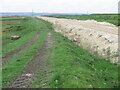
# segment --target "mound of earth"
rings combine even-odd
[[[54,27],[55,27],[55,31],[60,33],[67,37],[71,40],[76,42],[79,46],[81,46],[86,49],[90,50],[92,53],[97,54],[101,56],[109,58],[113,63],[118,63],[118,55],[119,57],[118,48],[118,27],[112,24],[105,22],[98,22],[94,20],[84,20],[86,21],[81,20],[65,19],[61,19],[48,17],[44,17],[38,16],[38,18],[42,18],[40,19],[46,20],[52,23],[53,23]]]

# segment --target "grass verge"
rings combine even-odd
[[[89,15],[46,15],[46,16],[58,18],[72,19],[83,20],[96,20],[102,22],[108,22],[118,26],[120,26],[119,17],[119,15],[117,14],[93,14]]]

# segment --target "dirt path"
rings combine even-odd
[[[44,57],[48,52],[48,50],[51,46],[53,42],[52,43],[51,37],[51,33],[48,33],[48,37],[46,41],[44,42],[43,46],[39,51],[34,57],[28,64],[23,71],[21,75],[17,76],[15,80],[11,83],[10,82],[9,88],[25,88],[29,87],[34,79],[34,76],[36,72],[41,71],[41,81],[42,83],[42,79],[46,77],[50,72],[51,71],[47,70],[50,66],[50,64],[43,59]]]
[[[13,56],[13,55],[18,54],[23,50],[29,47],[35,43],[35,42],[38,38],[40,34],[40,32],[41,31],[37,30],[34,36],[28,41],[17,49],[10,52],[6,54],[6,55],[2,57],[2,62],[3,64],[7,63],[7,59]]]

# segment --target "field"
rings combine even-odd
[[[96,20],[102,22],[108,22],[118,26],[120,26],[119,17],[119,15],[117,14],[93,14],[89,15],[46,15],[46,16],[60,18],[71,19],[84,20]]]
[[[106,59],[99,57],[100,56],[90,54],[89,51],[86,50],[82,48],[77,45],[72,41],[65,37],[61,34],[54,31],[52,24],[46,21],[33,17],[8,17],[8,20],[7,18],[3,19],[3,29],[2,34],[3,34],[2,38],[3,42],[3,49],[2,53],[3,53],[2,81],[3,88],[9,87],[20,88],[74,88],[117,88],[118,86],[118,67],[116,64],[110,63],[110,61]],[[21,38],[16,40],[10,40],[12,39],[9,37],[13,35],[17,35],[21,36]]]

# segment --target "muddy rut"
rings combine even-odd
[[[33,45],[38,38],[40,34],[40,32],[41,31],[37,30],[34,36],[28,41],[17,49],[12,51],[8,53],[4,56],[2,58],[2,62],[3,64],[7,63],[7,59],[11,57],[16,54],[18,54],[23,50],[27,48],[28,48]]]
[[[51,37],[51,33],[48,33],[48,37],[44,42],[43,46],[42,47],[39,51],[34,57],[28,64],[24,69],[22,72],[22,74],[16,77],[16,79],[10,83],[9,88],[26,88],[30,86],[34,80],[35,79],[34,76],[36,72],[40,71],[41,73],[41,82],[43,82],[42,79],[46,77],[50,72],[48,69],[50,66],[50,64],[43,59],[48,52],[48,50],[51,46],[53,42],[52,43]],[[42,85],[41,87],[43,87]]]

